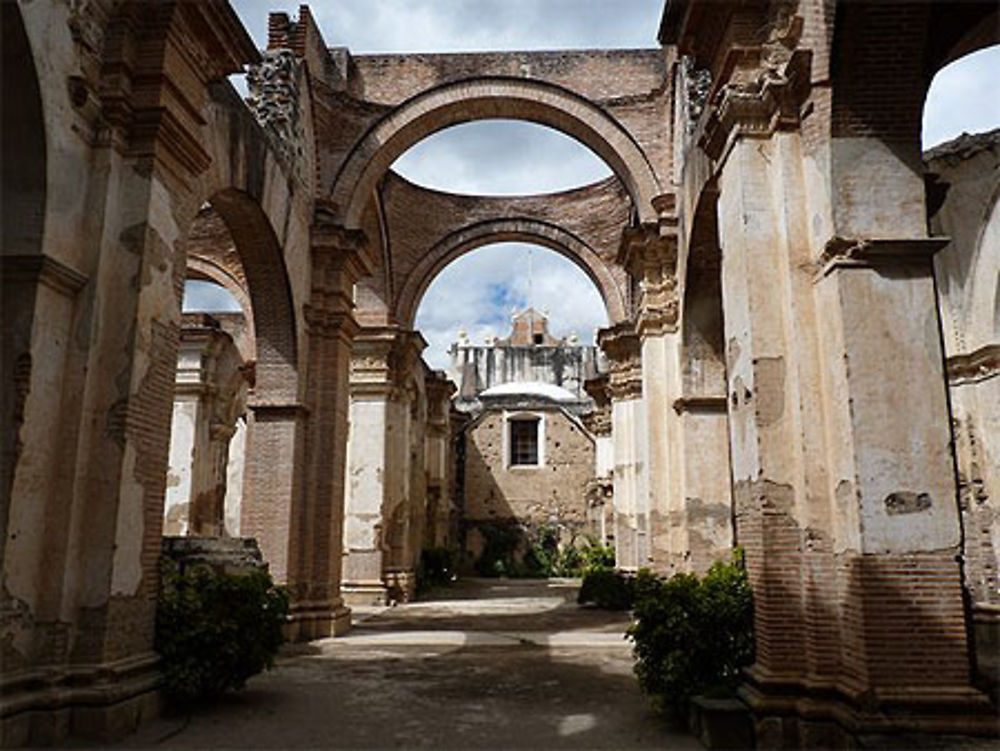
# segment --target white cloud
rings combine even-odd
[[[575,139],[551,128],[521,121],[491,120],[457,125],[429,136],[403,154],[392,168],[412,182],[434,189],[474,195],[521,195],[562,191],[608,178],[612,173],[605,162]]]
[[[453,0],[336,0],[332,2],[314,2],[309,6],[329,46],[347,46],[354,53],[445,52],[528,49],[655,47],[663,0]],[[270,11],[283,11],[295,18],[300,3],[296,0],[234,0],[233,5],[258,45],[265,46],[267,16]]]
[[[185,284],[182,308],[183,312],[241,312],[241,308],[238,302],[230,292],[221,286],[212,282],[200,280],[187,280]]]
[[[499,243],[478,249],[456,260],[442,271],[430,285],[418,309],[416,326],[430,343],[423,356],[432,367],[444,370],[448,365],[447,350],[456,339],[458,330],[465,330],[473,342],[482,343],[488,336],[506,336],[509,332],[511,313],[533,303],[536,308],[548,312],[552,334],[559,336],[578,335],[583,343],[593,343],[595,329],[607,325],[606,309],[596,287],[577,265],[551,250],[520,243]],[[531,257],[531,274],[529,278],[529,248]]]
[[[933,80],[925,103],[923,125],[923,149],[927,149],[958,136],[964,132],[973,133],[985,131],[1000,127],[1000,44],[963,57],[941,70]]]

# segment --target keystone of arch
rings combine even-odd
[[[504,242],[526,242],[543,246],[561,254],[581,268],[596,286],[604,302],[611,326],[627,319],[627,311],[624,290],[615,277],[610,266],[589,245],[572,233],[552,223],[530,218],[506,218],[478,222],[448,234],[434,245],[408,274],[395,306],[395,318],[413,327],[419,302],[432,281],[447,265],[463,255],[482,246]]]
[[[345,226],[350,229],[359,229],[363,213],[379,180],[397,158],[413,145],[433,133],[459,123],[490,119],[517,119],[548,126],[577,139],[601,157],[621,180],[632,198],[640,223],[654,222],[658,219],[652,200],[661,193],[656,175],[644,153],[629,132],[608,113],[588,100],[566,89],[543,82],[512,78],[487,78],[454,82],[421,93],[408,100],[371,126],[347,157],[333,184],[331,197]]]

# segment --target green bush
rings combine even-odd
[[[266,570],[255,570],[242,574],[225,574],[204,565],[192,566],[183,571],[171,560],[163,559],[162,580],[157,609],[155,647],[161,656],[165,680],[164,689],[168,700],[179,706],[218,696],[227,691],[242,688],[248,678],[271,666],[283,641],[282,626],[287,621],[288,597],[284,590],[275,586]]]
[[[754,652],[752,592],[740,557],[736,553],[731,563],[716,563],[702,579],[692,574],[677,574],[666,580],[645,571],[639,573],[634,585],[635,597],[634,622],[627,633],[634,643],[635,671],[641,687],[659,710],[683,717],[691,696],[706,693],[717,695],[732,693],[740,682],[741,669],[753,662]]]
[[[634,599],[635,579],[627,574],[607,568],[600,567],[592,569],[585,574],[577,598],[579,604],[593,603],[599,608],[609,610],[627,610],[633,606]]]
[[[449,584],[453,581],[454,563],[454,552],[447,548],[441,547],[425,548],[421,554],[421,561],[417,573],[417,590],[422,592],[434,586],[440,586]]]

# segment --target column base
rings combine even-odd
[[[749,681],[740,688],[739,696],[749,706],[753,716],[757,747],[775,749],[906,747],[905,739],[920,736],[968,736],[995,737],[1000,735],[1000,720],[986,695],[968,686],[906,686],[874,688],[867,691],[853,691],[831,683],[807,683],[771,678],[764,680],[751,669],[748,673]]]
[[[70,735],[108,742],[134,733],[141,723],[157,717],[161,710],[159,658],[154,652],[129,659],[100,665],[55,666],[14,672],[4,677],[0,685],[0,747],[51,745]]]
[[[371,581],[367,582],[356,581],[352,582],[344,582],[341,587],[341,592],[344,602],[349,606],[370,607],[384,606],[389,604],[389,594],[386,585],[381,581]]]
[[[285,629],[286,639],[290,642],[301,642],[341,635],[351,629],[351,610],[346,607],[341,599],[337,598],[334,602],[306,602],[292,603],[290,610],[290,620]]]

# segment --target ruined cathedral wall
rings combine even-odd
[[[544,423],[544,446],[539,466],[509,467],[509,446],[505,436],[508,426],[505,413],[500,410],[490,411],[468,428],[466,442],[464,501],[465,550],[475,559],[481,553],[484,540],[479,527],[500,523],[515,523],[531,531],[544,527],[558,528],[562,542],[568,542],[587,528],[586,486],[594,471],[594,441],[578,422],[557,408],[525,410],[540,415]]]
[[[964,523],[964,551],[966,583],[975,608],[1000,606],[1000,405],[1000,189],[1000,131],[963,137],[933,149],[925,156],[931,187],[929,193],[943,199],[930,221],[933,234],[949,237],[951,242],[934,257],[949,385],[958,475],[959,501]]]

